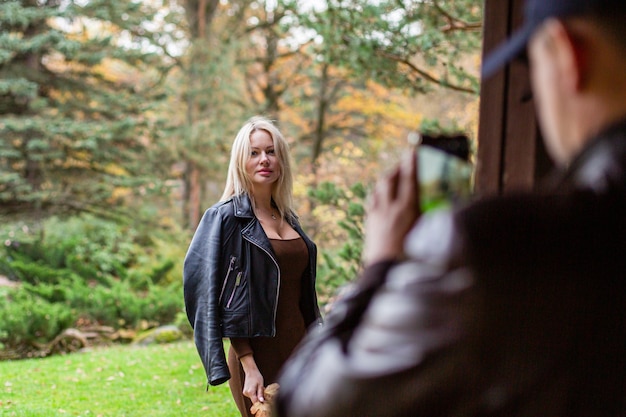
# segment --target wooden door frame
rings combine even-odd
[[[531,189],[544,174],[549,170],[551,165],[546,155],[537,126],[534,107],[530,94],[530,86],[527,65],[516,61],[507,66],[489,79],[482,80],[480,98],[478,140],[475,180],[475,191],[478,196],[499,194],[522,189]],[[523,0],[485,0],[484,6],[483,47],[483,57],[508,37],[523,21]]]

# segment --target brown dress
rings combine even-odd
[[[306,243],[299,237],[295,239],[270,239],[273,250],[280,269],[280,283],[278,304],[276,318],[276,337],[240,338],[231,338],[231,345],[228,355],[228,365],[231,376],[229,384],[233,397],[242,416],[253,416],[250,412],[251,400],[243,395],[244,372],[239,360],[244,355],[252,353],[266,386],[276,381],[279,370],[304,336],[306,331],[304,320],[299,307],[303,272],[307,269],[309,256]]]

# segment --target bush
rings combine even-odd
[[[172,323],[183,308],[181,279],[171,279],[170,275],[178,264],[173,256],[179,256],[181,260],[184,255],[172,253],[172,257],[162,257],[155,248],[163,244],[139,234],[136,230],[89,216],[82,216],[66,220],[50,219],[38,230],[33,231],[25,227],[1,230],[0,237],[5,243],[0,249],[0,273],[22,284],[17,288],[0,291],[0,344],[12,349],[48,342],[65,329],[83,323],[92,323],[115,328],[133,328],[146,321],[157,324]]]
[[[29,284],[24,284],[21,290],[46,302],[66,305],[76,312],[77,317],[87,322],[116,327],[137,327],[142,320],[146,320],[159,323],[170,323],[174,321],[177,313],[182,309],[182,292],[176,285],[159,286],[153,285],[146,291],[136,292],[127,281],[112,280],[109,285],[90,285],[79,277],[75,276],[55,284],[42,284],[34,286]]]
[[[186,337],[191,338],[193,337],[193,328],[192,328],[185,311],[179,311],[176,315],[174,323],[182,332]]]
[[[310,190],[309,196],[319,203],[317,207],[324,207],[336,212],[342,213],[342,218],[337,223],[342,232],[339,240],[341,243],[338,247],[322,249],[317,278],[319,295],[322,303],[329,301],[338,289],[355,279],[361,267],[361,257],[363,246],[363,239],[364,235],[363,226],[365,211],[364,207],[367,190],[363,184],[358,183],[346,190],[340,188],[329,182],[324,182],[316,189]]]
[[[4,347],[12,349],[19,349],[24,346],[30,347],[48,342],[63,330],[73,324],[75,315],[70,307],[61,303],[50,302],[21,288],[7,290],[4,296],[0,298],[0,341]]]

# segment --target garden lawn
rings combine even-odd
[[[227,384],[209,388],[207,393],[204,371],[192,341],[143,347],[135,346],[118,346],[47,358],[0,362],[0,416],[38,417],[65,416],[96,417],[173,417],[179,416],[230,417],[239,417]]]

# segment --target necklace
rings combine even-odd
[[[274,211],[273,207],[270,212],[270,215],[273,220],[276,220],[277,218],[274,212]]]

